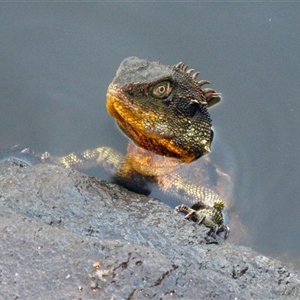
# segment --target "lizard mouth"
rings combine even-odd
[[[106,105],[108,113],[115,119],[117,124],[124,134],[128,136],[136,145],[159,155],[180,159],[183,162],[191,162],[209,151],[210,143],[201,146],[201,152],[197,149],[194,151],[189,145],[185,147],[180,144],[176,139],[176,137],[169,134],[165,134],[164,124],[161,125],[158,120],[157,114],[153,111],[146,111],[135,102],[132,101],[124,92],[120,87],[114,84],[110,84],[107,91],[107,100]]]
[[[106,107],[109,114],[118,121],[121,119],[129,123],[131,120],[135,121],[133,120],[139,119],[139,115],[141,114],[137,109],[136,105],[134,106],[131,99],[128,98],[122,89],[116,85],[112,84],[110,84],[107,91],[106,98]]]
[[[106,107],[108,112],[113,118],[117,120],[122,117],[119,114],[117,109],[118,105],[117,103],[120,102],[120,94],[121,94],[118,90],[114,85],[109,85],[106,96]]]
[[[143,142],[147,140],[145,133],[144,118],[143,110],[139,110],[137,106],[133,106],[132,102],[124,93],[118,86],[111,84],[108,88],[106,97],[107,97],[106,107],[109,114],[115,119],[117,124],[122,131],[135,143],[140,146],[144,147]],[[149,144],[149,138],[148,141]]]
[[[157,118],[154,112],[147,112],[133,103],[118,86],[112,84],[108,87],[107,96],[107,101],[106,105],[108,113],[115,119],[119,127],[136,145],[160,155],[177,158],[181,158],[181,156],[175,148],[173,142],[170,138],[160,136],[150,128],[149,124],[155,124],[156,118]],[[144,122],[147,118],[147,122]],[[148,125],[145,124],[148,122]]]
[[[123,91],[115,85],[111,84],[108,88],[106,96],[107,99],[106,106],[108,112],[116,121],[121,130],[130,138],[136,142],[136,139],[130,133],[134,131],[137,132],[143,132],[144,128],[143,127],[143,115],[136,107],[134,108],[131,100],[127,98]]]

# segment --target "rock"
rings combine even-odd
[[[297,271],[285,267],[282,263],[259,254],[248,248],[234,245],[220,238],[216,240],[207,236],[208,229],[186,220],[160,201],[130,192],[116,185],[107,183],[72,170],[68,170],[58,166],[43,164],[28,166],[15,160],[0,163],[0,219],[1,241],[0,286],[3,299],[167,299],[294,299],[300,296],[300,277]]]

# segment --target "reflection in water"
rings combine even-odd
[[[144,4],[128,4],[120,9],[119,4],[84,6],[65,6],[61,4],[52,7],[43,5],[27,6],[20,3],[16,5],[2,5],[0,12],[1,53],[0,92],[1,101],[0,118],[0,146],[5,147],[21,144],[39,152],[47,151],[57,156],[107,145],[125,154],[127,142],[105,110],[105,92],[121,60],[132,55],[173,64],[183,61],[201,71],[211,80],[218,91],[222,92],[222,102],[211,111],[216,134],[212,152],[218,159],[226,144],[232,153],[234,170],[230,175],[234,180],[234,203],[230,211],[238,214],[252,240],[253,248],[267,255],[285,255],[299,260],[300,241],[297,237],[299,215],[300,149],[299,129],[300,125],[299,47],[300,41],[298,8],[292,3],[245,5],[202,3],[193,3],[171,6],[167,3],[158,3],[159,7],[149,5],[145,11]],[[111,175],[93,170],[94,174],[104,179],[109,179]],[[197,25],[189,20],[197,20]],[[216,145],[222,139],[221,146]]]

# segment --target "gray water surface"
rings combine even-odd
[[[123,58],[134,56],[173,65],[182,60],[201,73],[198,79],[209,79],[216,90],[222,93],[222,102],[211,109],[216,141],[213,145],[213,151],[220,152],[233,162],[235,183],[235,203],[231,210],[238,214],[248,232],[250,244],[254,249],[267,255],[278,256],[299,265],[300,257],[299,221],[300,157],[300,100],[300,34],[300,5],[296,3],[182,3],[0,3],[0,148],[21,144],[38,152],[47,151],[54,155],[64,155],[71,152],[107,145],[125,153],[127,140],[119,131],[105,109],[105,96],[107,88]]]

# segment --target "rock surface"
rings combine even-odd
[[[173,210],[157,200],[132,193],[118,186],[101,181],[78,172],[51,165],[43,164],[30,167],[17,161],[11,160],[0,164],[0,228],[1,232],[0,255],[0,286],[2,299],[144,299],[295,299],[300,297],[300,276],[298,272],[285,267],[282,263],[259,254],[248,248],[234,245],[221,239],[215,240],[207,236],[207,228],[185,221],[182,215],[175,215]]]

